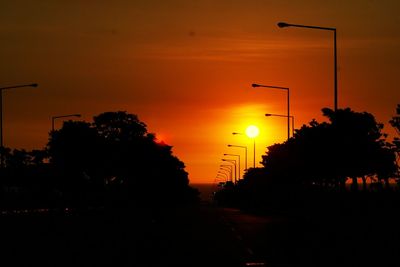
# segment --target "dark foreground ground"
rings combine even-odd
[[[4,215],[0,217],[1,248],[0,266],[400,266],[399,226],[396,214],[373,216],[356,216],[350,215],[337,218],[328,215],[307,217],[298,216],[292,217],[265,216],[261,217],[245,214],[234,209],[217,208],[205,202],[199,206],[170,209],[159,212],[150,212],[145,209],[135,209],[134,213],[123,210],[110,212],[96,211],[77,213]]]

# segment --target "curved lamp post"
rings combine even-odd
[[[222,168],[220,172],[219,170],[218,174],[222,174],[226,175],[226,181],[232,181],[231,175],[229,174],[231,174],[230,171],[229,171],[225,169],[222,170]],[[228,173],[223,172],[221,171],[226,171]]]
[[[234,147],[243,148],[245,149],[245,170],[247,170],[247,146],[242,146],[229,144],[226,146],[230,147]]]
[[[273,116],[278,117],[288,117],[287,115],[273,114],[268,113],[264,115],[267,117]],[[294,116],[289,116],[292,120],[292,138],[294,135]]]
[[[273,86],[267,85],[257,84],[253,83],[252,86],[254,88],[258,87],[262,87],[276,89],[286,90],[287,92],[287,139],[291,138],[290,137],[290,91],[288,87]]]
[[[236,164],[236,160],[232,159],[222,159],[222,161],[225,161],[233,164],[234,166],[234,181],[236,185],[237,179],[237,175],[236,168],[237,168]]]
[[[14,86],[2,87],[0,89],[0,148],[3,148],[3,125],[2,127],[3,121],[3,115],[2,94],[3,90],[25,87],[36,87],[38,86],[37,82],[32,84],[18,85]],[[2,168],[4,165],[3,159],[4,157],[3,153],[1,153],[0,164]]]
[[[228,175],[227,174],[222,172],[218,172],[216,177],[222,178],[226,181],[228,181]]]
[[[59,118],[72,117],[81,117],[81,114],[68,114],[70,115],[65,115],[53,116],[52,119],[52,132],[54,132],[54,128],[55,120]]]
[[[251,125],[246,128],[246,134],[248,137],[253,139],[253,168],[255,168],[255,158],[256,150],[255,143],[255,139],[258,135],[259,134],[259,130],[256,126],[252,125]],[[238,132],[232,132],[233,135],[244,135],[244,133]]]
[[[234,166],[226,164],[225,164],[221,164],[223,165],[220,165],[220,170],[228,172],[230,175],[230,181],[233,182],[233,171],[232,167]]]
[[[338,92],[337,86],[338,88],[337,75],[337,53],[336,28],[328,27],[312,26],[308,25],[292,24],[284,22],[280,22],[276,25],[280,28],[292,27],[307,28],[311,29],[324,30],[333,31],[334,37],[334,88],[334,111],[337,111],[338,105]]]
[[[222,172],[218,171],[220,172],[217,172],[217,176],[221,176],[225,178],[227,181],[229,177],[228,176],[226,173]]]
[[[236,154],[226,154],[225,152],[224,156],[234,156],[238,157],[238,167],[239,179],[240,181],[240,155]]]

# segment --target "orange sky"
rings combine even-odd
[[[233,131],[244,131],[247,124],[258,124],[262,134],[256,141],[258,163],[267,145],[286,140],[286,120],[282,118],[265,118],[264,113],[286,114],[286,91],[265,89],[253,89],[249,86],[254,82],[291,88],[291,109],[298,127],[314,118],[321,120],[321,107],[333,107],[333,53],[331,32],[293,28],[279,29],[275,24],[280,21],[300,24],[336,27],[338,31],[338,55],[339,107],[350,107],[357,111],[373,112],[378,121],[386,123],[393,115],[400,100],[398,77],[400,70],[400,1],[310,1],[210,0],[188,1],[184,0],[100,1],[9,0],[0,2],[0,87],[35,82],[39,83],[38,89],[22,88],[3,92],[4,142],[8,147],[32,149],[45,147],[51,124],[51,116],[75,113],[81,113],[88,122],[93,116],[105,111],[125,110],[137,114],[148,126],[148,131],[156,133],[173,147],[174,153],[186,164],[191,182],[213,182],[223,153],[243,153],[239,148],[227,148],[228,143],[249,146],[249,167],[252,162],[252,141],[244,137],[231,135]],[[385,132],[394,133],[387,124]],[[55,127],[62,126],[59,120]]]

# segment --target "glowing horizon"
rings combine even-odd
[[[398,1],[373,2],[362,5],[358,2],[284,1],[277,2],[216,0],[195,2],[179,0],[149,2],[145,1],[55,1],[38,2],[23,0],[15,2],[11,1],[0,10],[0,31],[3,37],[0,48],[2,83],[0,87],[33,82],[40,84],[35,90],[10,90],[3,93],[3,123],[4,145],[13,148],[40,149],[46,146],[51,125],[51,115],[82,113],[82,120],[91,121],[93,116],[108,111],[126,111],[137,115],[148,127],[148,131],[173,148],[173,153],[185,163],[191,182],[212,182],[222,153],[245,153],[238,149],[226,147],[228,143],[251,146],[253,141],[246,136],[233,136],[232,131],[244,132],[248,125],[257,125],[261,133],[256,138],[256,160],[258,164],[268,145],[285,141],[287,137],[287,120],[275,117],[265,118],[266,113],[287,114],[286,95],[278,90],[255,90],[250,87],[253,82],[290,87],[290,113],[296,117],[296,129],[314,119],[322,122],[321,108],[326,107],[333,108],[333,56],[331,32],[276,27],[279,21],[337,28],[338,62],[338,108],[350,107],[356,111],[373,113],[378,121],[386,124],[384,130],[393,138],[395,132],[387,123],[394,114],[400,97],[398,86],[400,33],[396,21],[400,5]],[[62,127],[59,120],[55,128]]]

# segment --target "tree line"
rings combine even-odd
[[[356,112],[348,108],[335,111],[325,107],[322,111],[327,120],[326,122],[318,122],[314,120],[296,130],[294,136],[285,142],[269,146],[261,162],[263,168],[252,168],[247,171],[242,179],[236,185],[230,182],[223,184],[221,189],[215,195],[215,201],[222,205],[230,205],[256,210],[272,208],[276,210],[295,209],[299,207],[319,206],[324,200],[337,207],[341,202],[343,207],[351,204],[343,202],[350,201],[356,202],[364,197],[370,200],[378,195],[391,195],[388,191],[393,191],[391,182],[393,177],[399,183],[399,169],[398,160],[400,148],[400,142],[397,136],[392,143],[386,141],[387,135],[382,132],[383,124],[378,123],[372,114],[365,112]],[[400,134],[400,104],[397,109],[397,115],[389,122]],[[358,192],[369,192],[364,194]]]
[[[172,146],[157,142],[155,134],[148,132],[146,124],[138,119],[137,115],[121,111],[117,112],[105,112],[94,117],[92,122],[78,121],[65,121],[61,129],[50,132],[47,146],[42,150],[35,150],[31,151],[3,148],[4,168],[0,169],[1,185],[1,203],[2,207],[19,206],[62,207],[115,206],[119,207],[133,205],[149,206],[172,205],[197,201],[198,192],[189,186],[188,174],[185,170],[185,164],[172,153]]]

